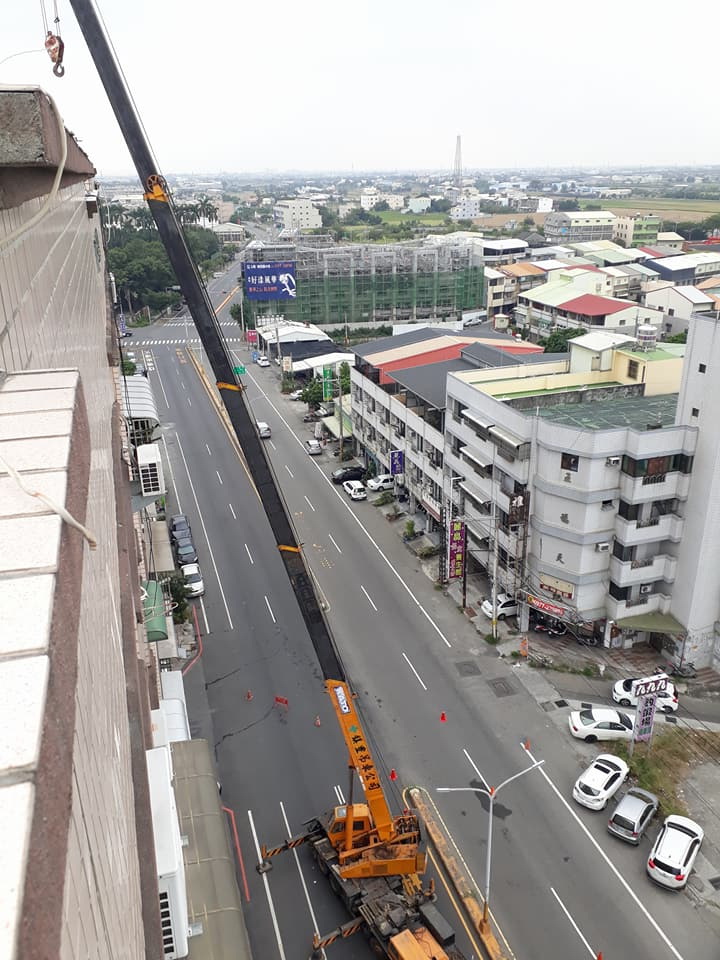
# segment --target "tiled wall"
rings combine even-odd
[[[111,422],[114,393],[107,360],[104,267],[98,215],[88,219],[82,184],[62,190],[44,219],[13,244],[0,249],[0,370],[76,367],[80,370],[90,424],[92,455],[86,525],[97,535],[98,549],[85,552],[80,615],[72,803],[63,907],[63,932],[57,955],[63,959],[136,960],[144,954],[128,723],[118,603],[119,588],[111,439]],[[5,237],[40,209],[41,199],[11,210],[0,210],[0,238]]]

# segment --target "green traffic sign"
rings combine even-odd
[[[323,400],[328,401],[332,399],[333,393],[333,377],[332,379],[333,369],[331,366],[323,366]]]
[[[233,372],[238,376],[245,375],[246,373],[246,367],[243,365],[238,365],[233,368]]]

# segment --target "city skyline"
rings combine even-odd
[[[465,169],[703,165],[714,159],[714,140],[703,99],[692,94],[711,80],[709,59],[698,60],[675,22],[670,29],[669,3],[656,4],[651,22],[645,10],[610,0],[587,29],[556,3],[539,9],[525,0],[514,5],[512,21],[500,12],[457,0],[439,10],[430,2],[389,6],[370,0],[351,21],[338,21],[336,6],[321,0],[308,11],[280,0],[270,9],[239,17],[227,0],[208,0],[199,19],[195,5],[158,0],[150,27],[139,0],[131,0],[105,14],[109,33],[161,170],[200,174],[224,171],[281,172],[452,171],[456,136],[461,133]],[[133,165],[69,4],[60,8],[66,75],[58,81],[43,47],[42,17],[14,8],[0,15],[0,84],[38,85],[53,96],[68,128],[75,132],[101,176],[133,175]]]

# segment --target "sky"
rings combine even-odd
[[[464,169],[512,167],[705,164],[719,162],[713,91],[717,89],[715,58],[701,31],[717,29],[720,16],[716,0],[695,0],[683,7],[672,0],[606,0],[601,4],[519,0],[504,3],[487,0],[376,0],[248,3],[236,0],[103,0],[99,7],[161,170],[167,173],[266,173],[286,171],[452,170],[457,135],[461,135]],[[57,79],[45,50],[42,4],[10,0],[0,8],[0,85],[39,85],[54,97],[69,130],[74,133],[102,176],[134,173],[132,163],[68,0],[44,0],[49,22],[57,5],[65,48],[65,77]]]

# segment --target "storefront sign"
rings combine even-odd
[[[528,595],[527,600],[528,604],[538,610],[558,618],[565,618],[567,615],[567,611],[564,607],[554,604],[532,595]]]
[[[572,599],[574,594],[574,588],[572,583],[560,579],[546,574],[540,574],[540,588],[548,592],[567,599]]]
[[[449,578],[462,578],[465,559],[465,524],[459,520],[453,520],[450,524],[449,539],[450,537],[449,552]]]
[[[656,702],[657,698],[655,694],[650,694],[639,699],[633,732],[633,740],[636,742],[643,742],[651,740]]]

